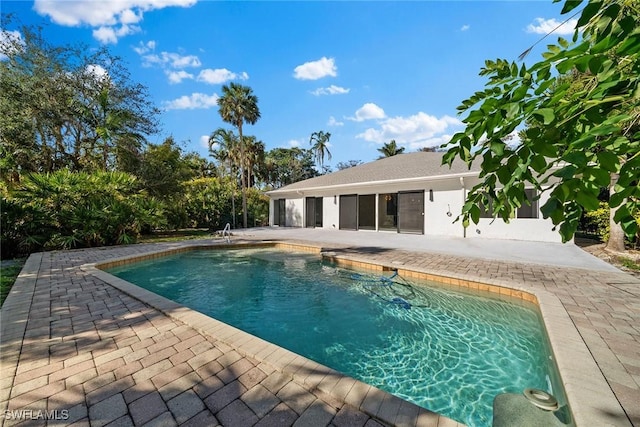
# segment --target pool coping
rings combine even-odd
[[[322,391],[388,424],[394,424],[398,417],[429,417],[435,414],[381,390],[340,373],[332,369],[210,317],[111,275],[101,269],[193,250],[210,249],[226,249],[244,247],[270,247],[316,253],[341,265],[380,271],[397,270],[399,274],[405,277],[434,281],[446,285],[493,293],[509,298],[516,298],[536,304],[540,312],[575,425],[614,425],[614,420],[606,414],[616,414],[623,410],[608,384],[573,322],[558,297],[547,291],[509,283],[503,279],[491,279],[440,271],[436,272],[400,263],[373,262],[363,256],[338,254],[315,244],[295,243],[279,240],[271,240],[249,243],[236,242],[229,244],[206,244],[195,242],[184,242],[176,247],[81,265],[81,269],[133,297],[203,333],[221,340],[245,355],[269,364],[274,368],[308,387]],[[439,414],[443,420],[453,421]]]

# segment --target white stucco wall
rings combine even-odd
[[[339,227],[339,198],[337,196],[334,204],[334,196],[324,196],[323,199],[323,228],[328,229],[332,229],[337,230]]]
[[[286,226],[291,227],[302,227],[304,224],[304,198],[296,198],[294,199],[287,199],[285,204],[286,208]]]
[[[435,182],[428,186],[425,193],[425,234],[430,235],[446,235],[450,236],[463,237],[464,231],[461,221],[454,223],[463,205],[463,197],[464,193],[458,180],[445,181]],[[433,189],[433,201],[430,200],[430,189]]]
[[[553,225],[550,220],[543,219],[541,213],[537,219],[525,218],[511,220],[508,224],[499,219],[481,218],[479,224],[472,224],[465,231],[461,221],[453,223],[462,210],[467,189],[472,188],[478,181],[477,177],[466,177],[461,181],[458,176],[447,179],[415,182],[389,183],[382,185],[362,185],[316,191],[293,192],[273,197],[286,199],[286,226],[297,227],[305,227],[305,197],[323,197],[323,228],[338,230],[339,226],[340,195],[353,194],[380,194],[410,191],[424,191],[425,214],[424,233],[426,239],[430,235],[438,235],[473,238],[489,238],[557,242],[561,241],[558,231],[552,231]],[[270,203],[270,223],[273,224],[273,199]],[[548,198],[545,192],[539,202],[539,206],[543,205]],[[433,201],[430,200],[429,189],[433,190]],[[379,221],[376,213],[376,228]],[[450,212],[451,216],[446,215]]]
[[[467,230],[467,237],[472,238],[491,238],[521,240],[552,242],[562,242],[560,235],[557,231],[552,230],[553,224],[550,219],[544,219],[539,211],[538,218],[515,218],[506,223],[501,219],[481,218],[478,224],[471,222]],[[548,193],[543,193],[538,203],[538,207],[542,206],[548,199]]]

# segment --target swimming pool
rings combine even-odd
[[[343,269],[322,260],[319,256],[266,249],[243,249],[226,251],[194,251],[110,269],[110,273],[180,303],[422,406],[472,426],[491,424],[493,398],[499,393],[510,392],[520,393],[524,388],[535,387],[557,394],[559,390],[552,390],[554,368],[537,309],[532,305],[519,304],[479,295],[471,295],[439,287],[423,287],[399,277],[389,281],[372,274],[365,274]]]

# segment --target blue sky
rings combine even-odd
[[[245,134],[257,136],[269,148],[297,146],[307,148],[312,131],[331,132],[329,165],[350,160],[370,161],[378,157],[377,148],[393,139],[408,152],[424,146],[437,146],[463,127],[455,107],[485,84],[478,74],[486,59],[502,58],[512,60],[561,22],[561,3],[538,1],[309,2],[303,1],[222,2],[187,0],[121,0],[117,1],[68,0],[2,1],[2,13],[15,13],[23,24],[46,24],[43,35],[53,44],[81,42],[93,47],[107,45],[112,53],[123,58],[134,80],[147,86],[155,104],[162,109],[162,132],[149,140],[158,144],[171,134],[185,149],[207,156],[207,136],[219,127],[231,128],[219,118],[216,100],[223,84],[234,81],[251,87],[258,98],[262,117],[254,126],[246,126]],[[544,42],[527,57],[526,62],[538,61]],[[548,41],[571,32],[572,22],[557,31]]]

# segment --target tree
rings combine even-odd
[[[607,2],[590,2],[581,10],[572,42],[559,37],[556,44],[549,45],[541,60],[529,67],[502,59],[487,61],[480,75],[489,77],[485,90],[477,92],[458,107],[460,113],[469,112],[463,121],[467,129],[454,135],[442,162],[449,165],[458,157],[469,164],[477,159],[481,161],[481,182],[469,191],[462,213],[463,224],[478,223],[481,205],[487,206],[491,199],[493,213],[507,222],[516,208],[527,202],[524,189],[527,183],[540,191],[549,191],[549,200],[540,208],[543,216],[551,219],[565,242],[573,237],[583,212],[596,210],[599,206],[598,195],[602,186],[610,188],[609,206],[612,212],[612,220],[620,225],[627,236],[634,237],[639,229],[633,214],[640,208],[640,191],[637,184],[640,167],[640,137],[638,125],[640,118],[640,12],[633,2],[614,0]],[[557,80],[576,71],[588,76],[583,86],[576,89],[570,82]],[[524,130],[521,143],[515,146],[507,144],[506,139],[525,123],[533,125]],[[566,14],[574,10],[582,1],[566,0],[561,13]]]
[[[405,149],[404,147],[398,147],[395,140],[393,139],[388,143],[386,143],[380,148],[376,150],[383,154],[377,159],[380,159],[397,155],[403,153]]]
[[[218,128],[209,136],[209,153],[220,163],[220,167],[224,170],[224,176],[237,176],[237,169],[240,163],[239,154],[239,146],[238,139],[232,131],[222,128]]]
[[[309,142],[312,147],[312,150],[314,154],[315,160],[322,170],[324,163],[324,158],[326,154],[328,160],[331,160],[331,154],[328,148],[329,142],[331,136],[330,132],[318,131],[312,133]]]
[[[237,176],[238,166],[240,162],[239,151],[239,141],[235,134],[230,130],[219,128],[212,133],[209,139],[209,150],[212,156],[220,162],[220,167],[225,171],[224,176],[228,176],[233,177],[234,182],[237,182]],[[231,209],[232,207],[231,223],[234,229],[236,228],[235,190],[233,186],[231,194]],[[214,145],[218,146],[214,149]]]
[[[318,176],[318,171],[314,168],[313,155],[312,150],[303,149],[296,147],[291,148],[275,148],[266,153],[262,175],[262,179],[271,187],[276,188],[306,179]]]
[[[259,174],[259,171],[264,163],[265,159],[265,144],[261,141],[257,140],[255,136],[247,136],[245,139],[246,146],[245,165],[245,169],[247,174],[246,181],[249,187],[253,187],[256,183],[256,178]]]
[[[166,200],[171,200],[176,198],[181,192],[181,183],[194,177],[195,173],[188,162],[184,160],[181,150],[176,143],[173,137],[168,137],[161,145],[149,144],[143,155],[140,169],[137,174],[150,195]]]
[[[260,113],[258,107],[258,98],[253,93],[251,88],[233,82],[222,87],[222,95],[218,100],[219,112],[223,121],[231,124],[238,129],[240,150],[241,183],[242,191],[243,227],[247,229],[247,204],[245,172],[244,169],[245,162],[243,134],[243,123],[255,124],[260,117]]]
[[[416,151],[420,152],[436,152],[438,151],[438,147],[422,147]]]
[[[361,160],[350,160],[346,162],[339,162],[336,166],[338,170],[341,170],[357,166],[363,163]]]
[[[73,170],[85,170],[128,169],[133,158],[139,156],[146,136],[158,132],[157,117],[160,111],[150,102],[146,87],[131,81],[128,72],[120,59],[111,55],[107,49],[91,50],[82,45],[53,46],[44,39],[39,28],[21,26],[19,36],[4,36],[0,42],[0,53],[6,58],[0,62],[0,91],[3,95],[0,99],[0,138],[2,149],[2,175],[5,180],[15,180],[24,172],[48,172],[66,168]],[[2,29],[8,29],[12,23],[12,17],[2,15]]]

